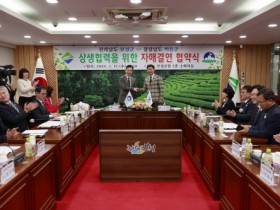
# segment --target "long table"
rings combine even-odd
[[[55,184],[55,145],[47,144],[45,152],[41,156],[30,158],[25,158],[24,162],[20,164],[15,167],[15,175],[8,182],[4,184],[0,184],[0,210],[22,210],[20,209],[28,210],[49,210],[56,209]],[[24,147],[21,143],[21,145],[12,145],[15,146],[22,146],[17,152],[24,151]]]
[[[259,177],[260,167],[254,164],[250,161],[235,157],[231,152],[231,149],[229,145],[221,145],[222,153],[222,157],[221,162],[222,168],[221,191],[221,196],[220,209],[236,209],[245,210],[250,209],[254,210],[275,209],[280,209],[280,187],[278,182],[276,186],[271,186],[269,185]],[[272,151],[280,151],[280,146],[275,146],[269,145]],[[268,145],[264,145],[260,148],[264,151]]]
[[[98,123],[97,113],[95,113],[90,115],[87,119],[83,120],[81,124],[73,128],[65,135],[62,134],[59,129],[52,128],[48,130],[44,138],[47,144],[55,144],[55,155],[56,163],[55,167],[56,177],[56,198],[61,199],[69,187],[72,181],[79,171],[80,168],[85,161],[88,156],[95,145],[98,144],[98,132],[99,128]],[[10,143],[24,143],[26,139],[21,136],[17,139],[7,141]],[[37,138],[38,141],[42,139]]]

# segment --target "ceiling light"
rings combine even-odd
[[[184,38],[188,38],[188,35],[183,35],[180,37]]]
[[[91,36],[89,35],[85,35],[84,38],[91,38]]]
[[[73,17],[69,17],[68,20],[71,21],[77,21],[77,18]]]
[[[131,37],[135,38],[139,38],[139,35],[134,35]]]
[[[58,0],[46,0],[47,3],[54,4],[58,3]]]
[[[202,17],[198,17],[193,20],[197,21],[203,21],[205,19]]]
[[[180,42],[182,41],[179,40],[175,41],[175,43],[182,43]]]
[[[139,40],[135,40],[135,41],[133,42],[137,44],[141,42]]]
[[[269,24],[268,27],[272,27],[271,28],[279,26],[276,24]]]
[[[91,43],[96,44],[98,42],[96,41],[91,41]]]
[[[142,0],[131,0],[129,1],[133,4],[138,4],[142,2]]]
[[[225,0],[213,0],[213,3],[218,4],[224,3]]]
[[[227,41],[224,42],[228,44],[232,43],[232,41],[231,40],[227,40]]]
[[[240,35],[239,38],[243,39],[247,37],[246,35]]]
[[[47,42],[45,41],[40,41],[41,44],[45,44]]]
[[[29,35],[25,35],[24,38],[30,39],[32,37]]]

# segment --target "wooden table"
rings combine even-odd
[[[260,171],[260,167],[254,164],[250,161],[238,158],[232,155],[230,145],[221,145],[222,155],[221,163],[222,167],[221,188],[221,196],[220,209],[236,209],[245,210],[250,209],[255,210],[276,209],[280,209],[280,183],[278,182],[277,186],[270,186],[260,179],[259,175]],[[272,148],[272,151],[280,151],[280,146],[272,145],[263,145],[260,147],[264,152],[266,147]]]
[[[243,137],[247,136],[238,135],[237,133],[228,134],[227,133],[225,137],[218,132],[215,132],[215,135],[210,135],[208,128],[203,127],[196,124],[194,119],[190,118],[184,113],[182,113],[181,118],[181,127],[183,134],[183,145],[201,175],[202,178],[211,194],[214,199],[219,199],[220,194],[219,193],[220,189],[221,153],[220,144],[231,144],[233,139],[241,143]],[[268,139],[252,137],[252,142],[255,144],[264,144],[268,142]]]
[[[71,130],[68,134],[64,135],[61,133],[59,129],[55,129],[53,128],[48,130],[44,137],[47,144],[55,144],[56,146],[55,156],[56,156],[56,195],[57,199],[61,199],[77,174],[80,168],[85,161],[88,156],[95,145],[98,144],[98,128],[99,130],[98,122],[97,113],[93,113],[85,120],[83,120],[81,124]],[[25,140],[22,136],[17,139],[7,141],[10,143],[24,143]],[[37,138],[38,141],[42,139]]]
[[[55,188],[55,145],[47,144],[46,147],[46,151],[41,156],[32,158],[25,158],[24,162],[20,164],[15,167],[15,176],[10,180],[6,183],[0,185],[0,210],[37,210],[41,209],[48,210],[56,209]],[[17,153],[25,150],[24,145],[20,144],[21,145],[9,145],[12,146],[21,146]]]
[[[177,129],[161,130],[150,129],[148,130],[138,129],[140,130],[100,130],[100,134],[99,138],[100,142],[100,177],[102,181],[175,181],[181,180],[181,152],[182,148],[181,141],[182,135],[181,130]]]

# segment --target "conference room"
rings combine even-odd
[[[279,107],[279,60],[280,40],[279,36],[280,0],[195,0],[154,1],[140,0],[104,1],[44,0],[18,0],[8,1],[0,0],[0,129],[1,133],[0,156],[0,209],[93,209],[97,210],[114,209],[126,210],[132,208],[141,210],[152,209],[280,209],[279,170],[280,166]],[[238,123],[236,116],[245,116],[249,100],[254,109],[246,123]],[[231,118],[229,112],[219,113],[230,100],[234,105]],[[30,88],[24,93],[25,85]],[[24,99],[27,103],[20,103]]]

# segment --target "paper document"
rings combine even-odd
[[[237,128],[237,124],[233,123],[224,123],[223,125],[225,130],[226,129],[230,129],[235,130]]]
[[[11,152],[12,152],[11,149],[14,151],[15,151],[21,147],[19,146],[9,146],[11,147],[5,146],[0,146],[0,153],[5,153],[6,155]]]
[[[39,130],[26,130],[21,134],[32,134],[39,135],[43,135],[49,130],[43,129]]]
[[[48,121],[44,123],[43,123],[38,126],[38,128],[46,128],[57,127],[61,124],[60,123],[59,121]]]

